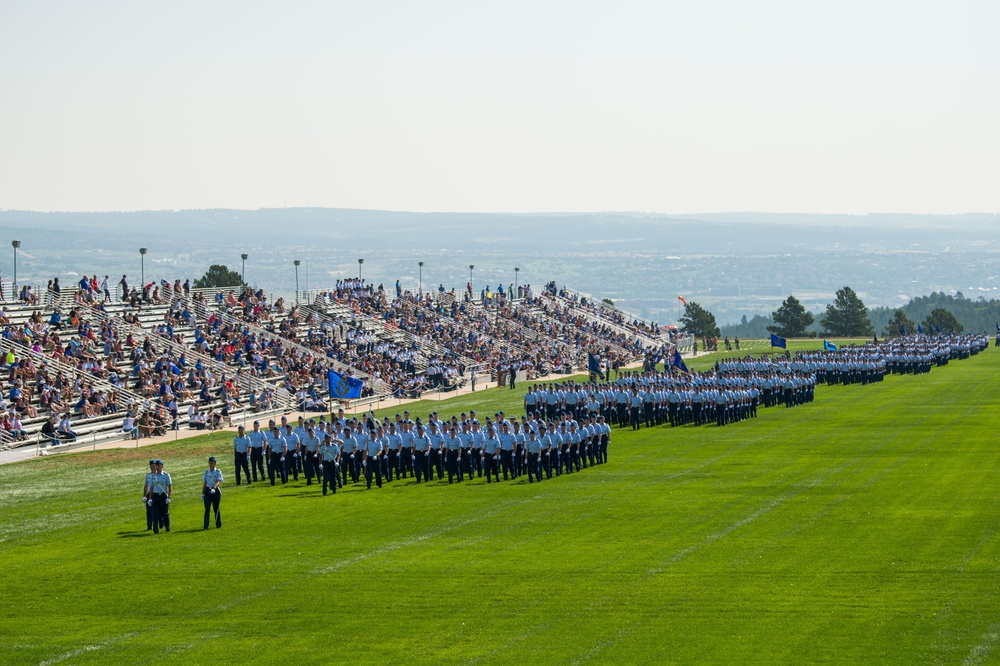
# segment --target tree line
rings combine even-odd
[[[713,315],[694,301],[689,301],[680,320],[681,327],[699,337],[708,338],[720,336],[765,339],[772,333],[784,338],[807,337],[893,337],[922,330],[926,333],[992,332],[1000,318],[1000,300],[967,299],[959,292],[954,295],[935,292],[930,295],[914,298],[901,308],[880,307],[869,309],[850,286],[837,290],[834,301],[818,316],[808,311],[792,294],[769,316],[757,315],[748,320],[745,316],[740,324],[718,327]]]

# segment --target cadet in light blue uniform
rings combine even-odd
[[[372,430],[367,441],[365,451],[364,464],[366,472],[366,477],[367,489],[371,489],[372,477],[376,476],[377,485],[380,489],[382,487],[381,456],[383,449],[381,441]]]
[[[307,485],[311,485],[313,476],[315,476],[318,484],[321,479],[321,475],[319,471],[319,461],[318,454],[321,441],[316,433],[312,423],[309,423],[306,429],[305,438],[302,443],[302,463],[307,481]]]
[[[241,485],[241,469],[246,476],[247,486],[251,485],[251,476],[248,464],[248,457],[251,444],[251,439],[245,434],[243,425],[239,425],[237,434],[233,441],[235,462],[236,483],[237,487]]]
[[[217,529],[222,527],[220,507],[222,493],[220,487],[223,480],[222,472],[216,466],[216,458],[213,456],[208,458],[209,469],[204,472],[202,480],[203,481],[202,494],[205,509],[204,514],[204,531],[209,529],[210,510],[214,510],[215,522]]]
[[[260,482],[266,478],[264,466],[264,451],[266,443],[266,433],[260,430],[259,421],[254,420],[253,428],[247,436],[250,440],[250,464],[254,483],[258,481],[258,468],[260,473]]]
[[[527,453],[527,472],[529,483],[533,483],[536,478],[539,482],[542,480],[540,463],[541,443],[537,438],[534,431],[529,429],[528,434],[528,438],[525,446]]]
[[[323,496],[327,494],[328,486],[335,495],[337,490],[341,482],[338,472],[339,462],[341,453],[339,446],[342,440],[334,439],[329,434],[325,435],[319,448],[319,452],[322,459],[320,466],[323,476]]]
[[[422,478],[428,483],[431,479],[431,461],[430,452],[431,442],[429,438],[425,433],[422,425],[416,425],[416,433],[412,439],[412,455],[415,479],[417,483],[421,483]]]
[[[163,461],[158,458],[155,462],[155,469],[151,479],[149,495],[153,506],[153,528],[154,534],[158,534],[161,525],[170,533],[170,520],[169,507],[172,491],[172,481],[170,475],[163,471]]]
[[[287,451],[287,446],[284,438],[281,434],[276,426],[272,425],[267,441],[267,445],[269,450],[268,461],[268,475],[271,485],[275,486],[275,477],[278,476],[283,484],[287,483],[287,478],[285,464],[285,458]]]

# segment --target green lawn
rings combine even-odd
[[[47,458],[0,467],[0,559],[5,564],[0,597],[0,661],[7,663],[396,663],[406,661],[433,663],[912,662],[986,663],[996,661],[1000,629],[1000,521],[997,500],[1000,353],[993,351],[916,377],[889,377],[881,385],[820,388],[810,406],[762,410],[758,419],[728,426],[614,432],[609,464],[541,483],[414,485],[410,479],[367,492],[356,486],[323,498],[315,485],[234,487],[231,456],[220,457],[226,483],[222,530],[201,532],[200,474],[208,453],[228,452],[229,439],[209,436],[158,447]],[[147,534],[139,499],[147,458],[164,457],[175,482],[172,534]],[[519,408],[521,391],[496,390],[409,407],[417,416],[436,408],[447,416],[474,408],[481,414]],[[692,365],[707,368],[715,359],[706,355]]]

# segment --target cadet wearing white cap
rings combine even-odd
[[[223,480],[222,472],[216,466],[216,458],[212,456],[208,458],[209,469],[203,473],[203,478],[202,497],[205,509],[204,516],[204,531],[209,529],[210,510],[214,511],[216,528],[221,528],[222,526],[220,507],[222,493],[220,487]]]

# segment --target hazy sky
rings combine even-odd
[[[991,212],[1000,210],[1000,1],[969,2],[671,2],[333,2],[143,2],[0,0],[0,209],[117,210],[228,207],[328,206],[423,211],[617,211]]]

